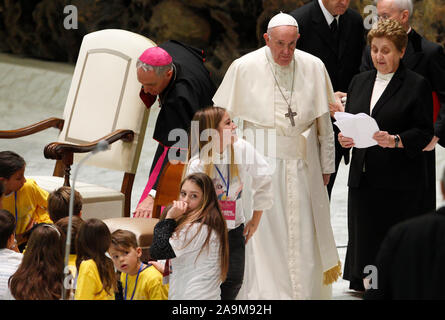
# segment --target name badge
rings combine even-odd
[[[226,201],[222,200],[224,201],[219,201],[219,202],[222,212],[227,224],[227,229],[231,229],[235,228],[236,210],[236,201]]]

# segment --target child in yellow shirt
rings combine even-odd
[[[48,192],[40,188],[34,180],[30,179],[25,179],[24,173],[25,173],[26,162],[21,156],[11,151],[0,151],[0,180],[4,186],[4,196],[2,200],[2,207],[15,215],[16,221],[16,228],[15,232],[18,243],[23,245],[27,240],[25,235],[35,224],[44,223],[52,223],[47,210],[47,204]]]
[[[77,255],[76,266],[78,271],[78,275],[74,300],[115,300],[115,292],[117,289],[114,268],[112,260],[105,255],[111,243],[111,235],[107,226],[101,220],[95,219],[89,219],[81,226],[76,240]]]
[[[116,230],[112,235],[112,241],[109,251],[116,269],[121,272],[121,279],[124,300],[168,300],[168,285],[163,285],[162,280],[162,275],[153,265],[145,265],[140,259],[143,250],[138,246],[135,234],[126,230]]]

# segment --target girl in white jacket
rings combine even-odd
[[[226,281],[221,285],[221,298],[226,301],[235,299],[241,287],[244,276],[245,254],[245,245],[258,228],[263,210],[269,209],[272,205],[273,197],[270,168],[264,157],[259,154],[250,143],[236,136],[235,130],[236,126],[232,121],[227,111],[220,107],[209,107],[197,111],[193,119],[189,145],[189,161],[184,173],[204,172],[212,178],[218,198],[220,206],[225,218],[229,232],[229,268]],[[252,177],[252,206],[253,212],[244,212],[242,198],[247,176]]]

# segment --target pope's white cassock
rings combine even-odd
[[[274,62],[269,47],[265,46],[234,61],[229,68],[220,87],[213,98],[215,105],[226,108],[232,116],[243,120],[244,129],[276,129],[276,145],[275,156],[270,157],[270,152],[265,156],[275,169],[273,177],[274,205],[271,209],[264,212],[258,229],[246,247],[246,266],[244,280],[238,299],[330,299],[332,294],[331,283],[337,280],[341,273],[341,266],[331,226],[329,201],[326,189],[323,183],[322,173],[334,173],[334,135],[330,119],[328,103],[335,100],[330,79],[323,63],[318,58],[299,50],[295,50],[293,62],[283,67]],[[287,114],[289,100],[292,111],[296,113],[293,127]],[[267,141],[268,146],[255,146],[260,150],[269,150],[275,147],[273,141]]]

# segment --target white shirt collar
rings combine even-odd
[[[334,17],[325,7],[322,1],[323,0],[318,0],[318,2],[325,18],[329,26],[330,26],[334,19],[337,19],[337,24],[339,21],[339,14],[338,16],[334,18]]]
[[[383,74],[378,71],[377,72],[377,79],[378,79],[388,82],[391,80],[395,73],[391,73]]]

